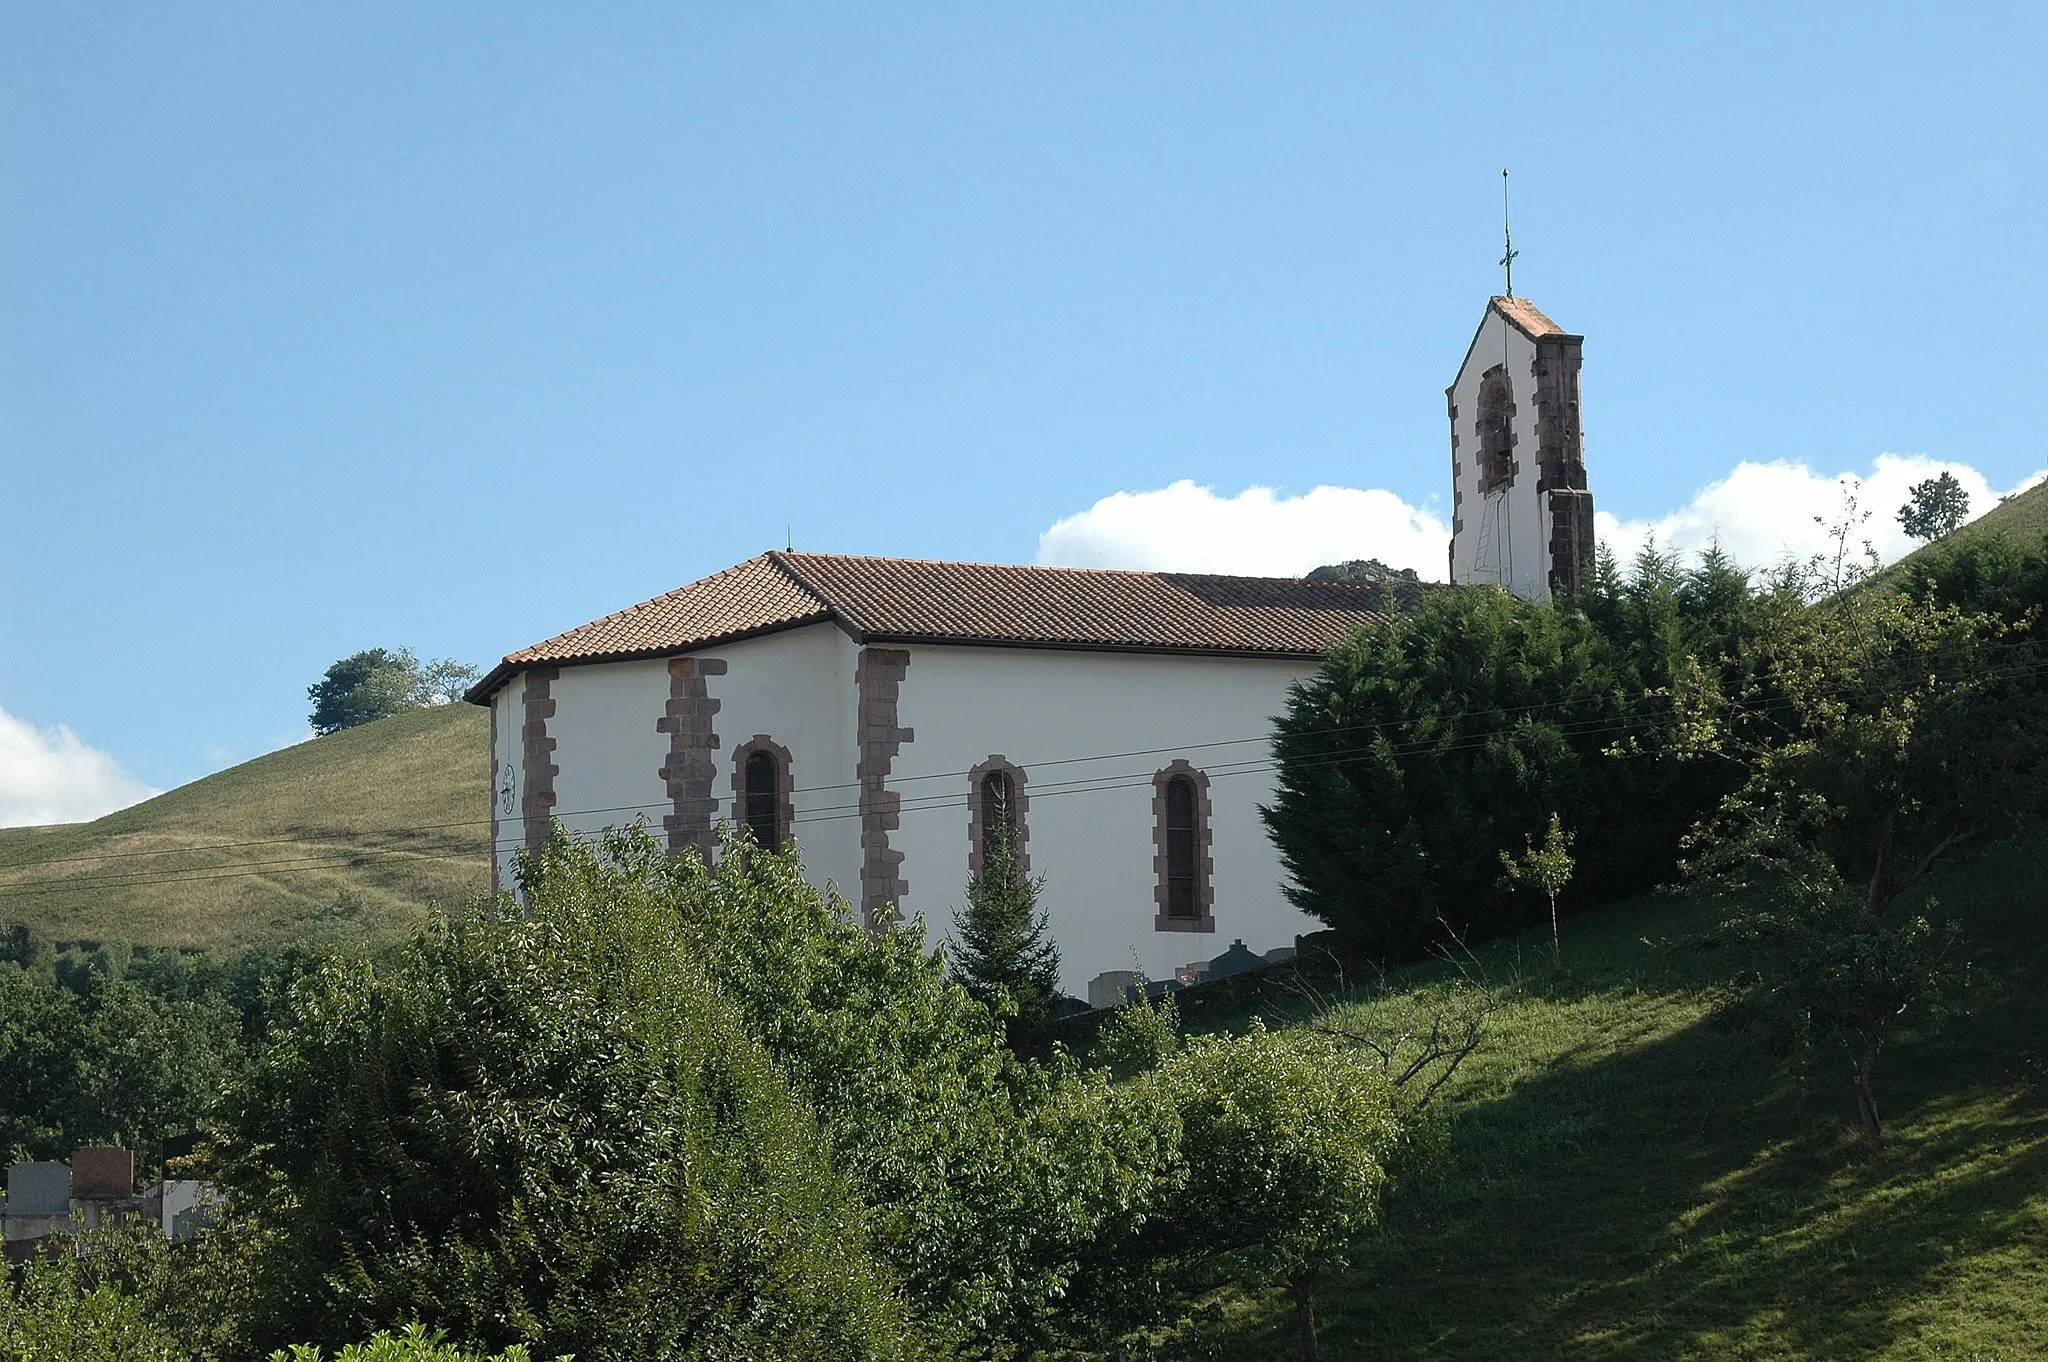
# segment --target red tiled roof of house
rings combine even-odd
[[[831,619],[860,642],[961,644],[1316,658],[1334,641],[1412,600],[1420,585],[1014,566],[789,552],[772,552],[508,655],[469,694],[479,702],[523,668],[684,654],[751,636]]]

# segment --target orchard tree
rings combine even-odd
[[[1574,864],[1570,851],[1573,837],[1564,830],[1558,814],[1552,812],[1544,839],[1540,846],[1532,839],[1527,842],[1524,854],[1517,860],[1503,850],[1501,857],[1509,882],[1531,885],[1544,894],[1548,901],[1553,937],[1554,964],[1562,964],[1557,905],[1558,896],[1570,880]]]
[[[1765,986],[1815,1035],[1843,1042],[1849,1053],[1860,1121],[1872,1142],[1883,1138],[1876,1079],[1878,1060],[1901,1017],[1939,997],[1952,978],[1957,932],[1921,888],[1928,874],[1965,848],[2036,824],[2048,802],[2048,722],[2038,641],[2000,618],[1850,581],[1837,585],[1821,562],[1814,606],[1784,608],[1766,627],[1757,684],[1699,732],[1749,765],[1750,777],[1692,836],[1689,872],[1737,891],[1730,926],[1736,937],[1758,944]]]
[[[1378,1221],[1404,1131],[1390,1082],[1368,1057],[1329,1034],[1268,1032],[1256,1017],[1246,1035],[1192,1037],[1147,1080],[1180,1117],[1184,1179],[1146,1240],[1156,1277],[1193,1267],[1198,1283],[1222,1260],[1233,1278],[1285,1287],[1296,1302],[1305,1358],[1319,1358],[1315,1295],[1322,1280],[1346,1266],[1355,1243]]]
[[[1913,538],[1932,541],[1944,538],[1960,526],[1968,514],[1969,496],[1952,472],[1944,471],[1937,476],[1923,481],[1910,488],[1908,501],[1898,509],[1897,517],[1906,533]]]

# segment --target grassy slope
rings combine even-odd
[[[116,937],[140,944],[222,947],[304,940],[371,946],[398,936],[423,918],[430,902],[454,902],[488,884],[489,753],[487,712],[457,704],[398,716],[290,747],[197,781],[91,823],[0,830],[0,922],[25,921],[59,939]]]
[[[1946,548],[1970,540],[2004,533],[2019,541],[2035,541],[2048,534],[2048,483],[2043,483],[1995,505],[1939,543],[1939,547]],[[1924,545],[1886,571],[1895,573],[1899,567],[1936,550],[1937,544]]]
[[[1973,973],[1965,1014],[1895,1042],[1881,1079],[1891,1142],[1873,1155],[1857,1141],[1846,1065],[1833,1050],[1806,1051],[1718,1019],[1731,960],[1684,944],[1713,920],[1706,905],[1662,898],[1569,922],[1564,971],[1550,970],[1546,938],[1505,944],[1489,953],[1494,970],[1522,969],[1516,997],[1489,1049],[1458,1078],[1447,1177],[1435,1190],[1405,1195],[1353,1270],[1322,1293],[1324,1356],[1332,1358],[1854,1359],[2015,1359],[2048,1355],[2048,950],[2038,939],[2048,887],[2048,847],[2001,847],[1947,873],[1934,890],[1967,925]],[[1284,1301],[1235,1297],[1221,1301],[1223,1337],[1206,1336],[1199,1355],[1249,1358],[1300,1355]]]

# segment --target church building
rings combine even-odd
[[[1048,568],[773,551],[506,656],[466,697],[492,713],[494,878],[506,884],[514,855],[545,843],[555,823],[578,835],[641,819],[672,851],[716,855],[719,826],[745,827],[760,845],[795,844],[812,883],[836,889],[865,921],[922,915],[934,941],[946,935],[999,825],[1035,876],[1062,960],[1062,991],[1100,1005],[1114,1001],[1133,971],[1168,980],[1227,953],[1236,963],[1291,950],[1298,935],[1321,928],[1285,898],[1283,869],[1258,811],[1275,797],[1271,723],[1331,645],[1410,606],[1428,586],[1408,579],[1269,578]],[[1591,511],[1578,439],[1578,344],[1523,299],[1495,297],[1450,394],[1457,517],[1450,554],[1453,581],[1497,583],[1535,601],[1574,591],[1591,563]]]

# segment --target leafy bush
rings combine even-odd
[[[507,899],[483,904],[420,940],[396,969],[335,962],[298,988],[293,1015],[239,1093],[226,1176],[235,1205],[260,1228],[258,1340],[339,1343],[416,1318],[492,1348],[520,1344],[587,1357],[854,1358],[895,1355],[902,1339],[900,1311],[866,1249],[860,1208],[830,1163],[814,1117],[779,1075],[677,927],[672,905],[651,894],[582,892],[621,882],[593,856],[563,848],[521,915]]]
[[[107,1282],[88,1279],[75,1258],[61,1257],[25,1262],[16,1275],[0,1267],[0,1362],[188,1362],[191,1354],[168,1327],[153,1316],[145,1299]]]
[[[446,1335],[438,1331],[430,1332],[416,1322],[397,1333],[380,1331],[365,1342],[348,1344],[333,1353],[333,1362],[529,1362],[530,1354],[524,1346],[514,1344],[501,1353],[490,1354],[446,1341]],[[325,1362],[327,1355],[316,1345],[298,1344],[272,1354],[270,1362]]]
[[[1209,1252],[1234,1252],[1252,1264],[1254,1277],[1296,1284],[1344,1263],[1354,1236],[1376,1221],[1402,1128],[1386,1077],[1347,1046],[1314,1032],[1270,1032],[1256,1020],[1243,1036],[1197,1036],[1158,1071],[1157,1085],[1180,1118],[1186,1179],[1163,1222],[1162,1237]]]
[[[414,1320],[484,1346],[609,1357],[883,1356],[906,1351],[992,1355],[1097,1343],[1124,1324],[1186,1300],[1177,1284],[1233,1265],[1306,1283],[1372,1215],[1386,1168],[1370,1163],[1393,1116],[1381,1077],[1310,1038],[1301,1046],[1264,1034],[1183,1048],[1163,1008],[1123,1082],[1057,1052],[1041,1062],[1011,1052],[1000,1015],[949,981],[919,922],[868,929],[806,883],[792,852],[670,857],[637,828],[585,845],[561,838],[520,866],[524,903],[495,899],[421,940],[396,970],[334,963],[297,987],[292,1015],[241,1090],[225,1158],[252,1270],[253,1334],[265,1347],[305,1338],[330,1346]],[[1225,1210],[1239,1165],[1263,1169],[1234,1219]],[[1184,1118],[1200,1122],[1202,1150],[1182,1141]]]
[[[927,950],[921,922],[870,930],[854,922],[845,905],[809,887],[793,854],[725,856],[710,870],[693,856],[669,859],[644,835],[618,832],[597,849],[560,843],[529,868],[528,891],[537,913],[572,901],[595,913],[629,901],[676,924],[690,954],[734,1002],[781,1072],[817,1114],[836,1165],[851,1178],[865,1204],[874,1251],[895,1270],[914,1316],[934,1334],[993,1340],[1033,1337],[1068,1324],[1062,1304],[1074,1281],[1147,1212],[1173,1162],[1178,1126],[1142,1095],[1058,1059],[1041,1065],[1020,1060],[1007,1048],[1002,1019],[946,978],[942,961]]]
[[[2028,541],[2000,533],[1968,538],[1959,543],[1938,547],[1903,565],[1900,571],[1900,588],[1905,595],[1972,612],[1993,613],[2013,623],[2048,611],[2048,536]]]

